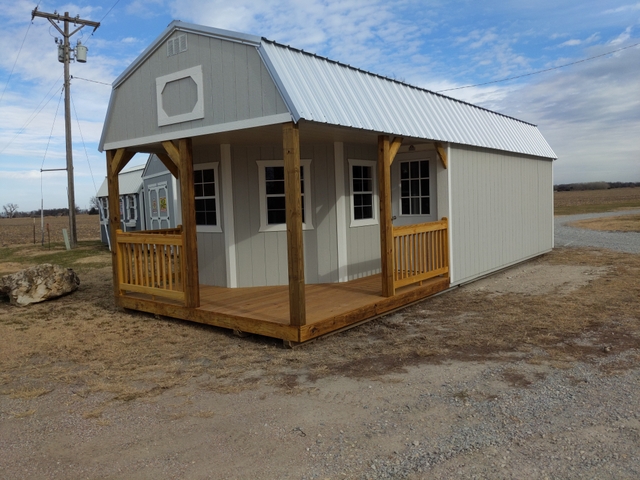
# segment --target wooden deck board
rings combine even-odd
[[[343,283],[306,285],[306,325],[298,327],[289,325],[289,309],[288,286],[251,287],[234,289],[208,286],[200,286],[200,307],[193,309],[183,307],[169,300],[153,300],[150,296],[142,294],[129,294],[119,298],[119,304],[124,307],[217,326],[299,342],[303,342],[361,322],[404,306],[449,288],[449,278],[439,277],[427,280],[421,285],[415,285],[399,288],[393,297],[382,297],[382,291],[380,274]]]

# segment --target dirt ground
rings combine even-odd
[[[113,303],[108,251],[96,244],[88,244],[73,256],[65,257],[81,278],[81,288],[71,296],[21,309],[0,301],[0,468],[3,478],[445,478],[460,476],[484,478],[521,478],[523,465],[530,465],[532,478],[545,478],[534,452],[554,451],[549,432],[522,424],[526,411],[536,410],[534,425],[548,408],[539,399],[517,413],[506,413],[505,406],[547,389],[557,393],[588,369],[592,385],[607,381],[624,382],[624,387],[598,387],[597,392],[618,392],[630,387],[636,399],[638,384],[624,379],[638,372],[640,341],[640,256],[593,249],[563,249],[360,326],[292,350],[283,348],[279,341],[257,336],[238,338],[226,330],[116,309]],[[624,426],[612,441],[618,456],[638,450],[640,422],[636,417],[617,417]],[[636,465],[612,461],[598,463],[599,470],[583,470],[587,477],[633,478]],[[581,407],[575,403],[579,390],[566,392],[570,412],[551,420],[558,442]],[[5,253],[2,269],[6,272],[40,261],[39,250],[25,250],[19,260]],[[470,431],[497,423],[493,434],[482,433],[481,438],[495,438],[495,443],[480,445]],[[563,458],[550,476],[571,478],[572,463]],[[483,421],[460,408],[495,409]],[[631,442],[621,432],[636,432]],[[613,466],[624,469],[616,476]]]
[[[44,238],[42,233],[43,232],[42,223],[40,217],[33,218],[29,217],[12,218],[0,218],[0,246],[11,246],[32,243],[36,243],[41,245],[44,239],[44,244],[63,242],[63,236],[62,229],[69,229],[69,216],[58,216],[52,217],[48,216],[44,217]],[[98,215],[80,214],[76,216],[76,225],[77,237],[79,241],[86,240],[95,240],[100,238],[100,227]]]
[[[601,190],[570,191],[554,192],[554,211],[556,215],[567,215],[597,212],[632,209],[640,207],[640,187],[629,187]]]

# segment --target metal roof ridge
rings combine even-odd
[[[326,61],[367,75],[379,78],[383,80],[391,82],[410,88],[427,93],[468,106],[481,110],[512,120],[537,128],[537,125],[502,113],[498,112],[461,100],[421,87],[397,80],[392,78],[341,62],[336,60],[287,45],[262,37],[262,41],[284,48]]]

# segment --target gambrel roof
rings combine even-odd
[[[137,194],[142,187],[142,175],[146,164],[138,165],[122,171],[119,175],[119,194],[122,195]],[[106,197],[108,196],[108,187],[107,180],[106,177],[96,195],[97,198]]]
[[[184,32],[254,47],[272,79],[291,119],[296,123],[302,120],[369,131],[377,133],[474,146],[554,159],[556,155],[535,125],[421,88],[368,72],[259,37],[175,21],[169,26],[114,83],[114,92],[155,52],[176,32]],[[108,112],[100,148],[104,149],[112,103]],[[282,122],[283,114],[273,116],[273,123]],[[206,130],[198,129],[196,133],[203,134]],[[211,133],[222,131],[213,129]]]

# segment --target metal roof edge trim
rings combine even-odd
[[[338,65],[367,75],[398,84],[404,87],[410,88],[465,105],[497,115],[506,118],[535,127],[538,127],[535,124],[513,117],[461,100],[429,90],[425,88],[416,86],[356,67],[313,53],[307,52],[301,49],[282,44],[272,40],[262,37],[262,41],[283,48]]]

